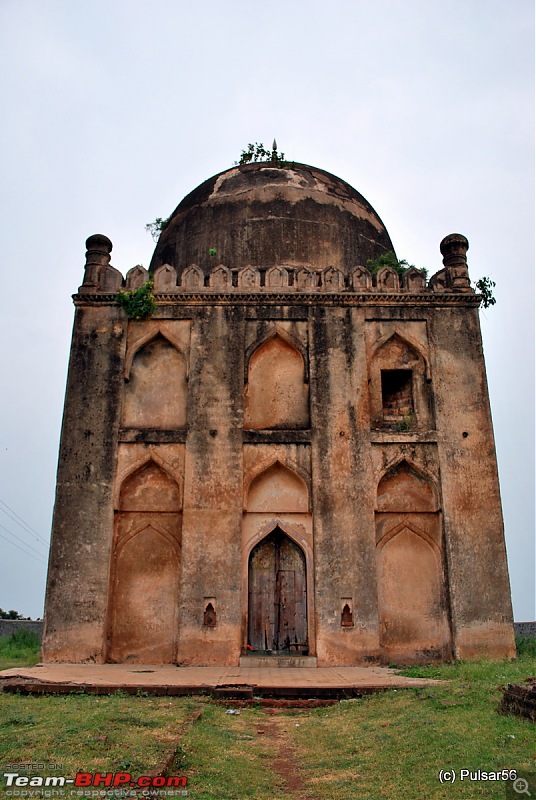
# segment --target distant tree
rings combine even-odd
[[[12,619],[10,620],[24,619],[24,617],[18,612],[12,609],[8,611],[5,611],[0,608],[0,619]]]

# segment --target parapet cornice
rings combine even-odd
[[[123,290],[136,291],[150,281],[158,305],[263,305],[318,306],[380,305],[428,306],[461,305],[472,307],[480,304],[480,297],[474,294],[470,283],[466,256],[468,240],[459,234],[451,234],[440,243],[444,267],[427,281],[426,271],[410,266],[402,272],[387,263],[372,272],[365,266],[356,265],[350,270],[343,271],[331,265],[319,270],[305,265],[299,266],[272,265],[262,269],[252,266],[232,268],[222,263],[213,267],[207,275],[196,263],[178,268],[168,263],[162,263],[151,274],[140,264],[129,270],[125,277],[110,264],[111,242],[106,236],[95,234],[87,239],[86,264],[83,283],[74,299],[77,304],[106,304],[115,301],[116,293]]]
[[[227,292],[194,291],[188,292],[154,293],[157,306],[200,306],[219,305],[278,306],[282,305],[295,306],[398,306],[443,307],[454,306],[479,307],[481,296],[472,292],[423,292],[411,293],[406,291],[392,292],[353,292],[349,291],[325,293],[315,292],[240,292],[235,290]],[[73,294],[73,301],[76,306],[115,305],[117,293]]]

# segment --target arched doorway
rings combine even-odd
[[[248,643],[253,651],[275,654],[280,653],[308,654],[307,627],[307,600],[305,555],[299,546],[277,526],[273,531],[254,547],[249,557],[248,572]]]

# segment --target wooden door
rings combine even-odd
[[[254,548],[249,558],[248,629],[248,642],[254,651],[302,653],[307,653],[307,618],[305,558],[301,549],[277,527],[273,532]]]

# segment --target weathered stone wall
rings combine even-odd
[[[0,637],[8,637],[20,629],[26,629],[36,634],[41,639],[43,627],[43,622],[39,620],[0,620]]]
[[[438,450],[442,485],[445,540],[451,600],[451,614],[456,656],[460,658],[478,658],[481,654],[499,658],[511,655],[513,647],[512,615],[497,467],[477,309],[464,309],[463,313],[443,308],[432,316],[430,329],[435,387],[434,391],[438,430],[441,438]]]
[[[374,546],[374,491],[370,458],[366,355],[363,345],[363,309],[318,307],[311,308],[311,409],[314,440],[312,451],[312,487],[315,543],[315,571],[317,606],[317,645],[320,664],[347,664],[379,658],[379,644]],[[353,627],[341,627],[341,614],[346,603],[353,609]]]
[[[426,284],[423,273],[412,268],[402,278],[388,266],[371,275],[363,266],[352,267],[345,251],[348,213],[361,220],[351,235],[362,236],[363,219],[374,228],[380,253],[387,235],[377,215],[357,197],[327,196],[315,203],[316,223],[340,216],[342,257],[333,267],[323,261],[320,233],[315,263],[279,263],[269,236],[263,240],[258,266],[193,264],[182,246],[198,247],[201,233],[196,205],[208,199],[225,216],[230,196],[220,197],[214,183],[190,197],[155,253],[154,283],[157,307],[149,321],[130,321],[114,300],[119,287],[138,288],[149,276],[140,266],[123,276],[109,264],[111,243],[102,235],[89,238],[84,282],[78,294],[61,447],[47,595],[43,654],[46,661],[120,661],[234,665],[248,649],[288,649],[318,657],[320,665],[515,655],[498,481],[478,317],[478,300],[469,286],[465,238],[454,234],[443,241],[444,268]],[[287,199],[290,220],[300,199],[294,178]],[[261,195],[265,215],[273,216],[264,187],[254,184]],[[166,240],[173,250],[172,263],[160,265]],[[247,224],[247,213],[237,205],[235,222]],[[191,214],[198,233],[188,240]],[[257,176],[258,167],[238,173]]]
[[[527,637],[536,637],[536,622],[514,622],[514,631],[516,636]]]
[[[123,383],[123,362],[127,327],[124,313],[117,305],[97,305],[76,308],[59,457],[56,494],[47,586],[43,638],[43,658],[48,661],[103,661],[105,649],[105,636],[114,512],[113,502],[120,417],[120,393]]]
[[[233,306],[196,308],[192,325],[192,358],[189,382],[189,425],[186,449],[183,529],[182,578],[180,593],[179,640],[178,662],[182,663],[237,664],[241,647],[240,575],[242,510],[241,405],[236,398],[241,398],[243,387],[243,323]],[[213,627],[203,626],[203,617],[206,606],[211,600],[217,615],[217,625]]]

